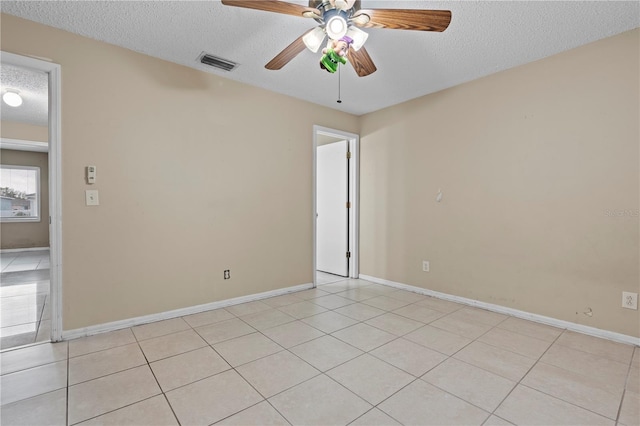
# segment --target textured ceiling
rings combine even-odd
[[[0,68],[0,93],[3,94],[9,89],[13,91],[18,91],[23,100],[22,106],[16,107],[11,107],[2,102],[0,112],[3,120],[20,122],[24,123],[44,126],[48,125],[48,77],[46,73],[32,70],[11,65],[3,64]]]
[[[396,1],[362,0],[362,8],[444,9],[452,10],[451,26],[442,33],[379,29],[368,29],[367,49],[378,69],[374,74],[360,79],[348,65],[341,68],[340,79],[342,103],[338,104],[338,74],[329,74],[318,67],[319,55],[306,50],[279,71],[268,71],[263,66],[291,42],[316,24],[313,20],[266,12],[225,6],[216,1],[12,1],[2,0],[2,12],[21,17],[204,71],[357,115],[367,113],[539,59],[640,26],[640,2],[601,1]],[[241,65],[232,72],[213,70],[198,63],[197,58],[204,51],[237,62]],[[307,5],[306,0],[293,2]]]

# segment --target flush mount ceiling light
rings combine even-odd
[[[8,105],[12,107],[16,107],[20,106],[23,102],[22,98],[16,90],[7,90],[3,95],[2,100]]]

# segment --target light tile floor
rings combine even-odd
[[[99,425],[348,425],[493,425],[526,424],[555,425],[638,425],[640,421],[640,348],[601,339],[358,280],[341,280],[310,290],[56,344],[47,343],[1,353],[1,424],[6,425]]]
[[[49,269],[50,265],[50,260],[49,249],[41,250],[18,252],[8,252],[0,253],[0,272],[3,273],[8,272],[27,271]]]
[[[36,251],[13,253],[0,253],[0,259],[2,270],[0,277],[0,349],[5,349],[43,341],[48,341],[50,337],[49,272],[49,249]]]
[[[317,285],[322,285],[335,282],[340,281],[345,279],[345,277],[340,276],[320,271],[316,271],[316,281]]]

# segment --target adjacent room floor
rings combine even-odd
[[[432,424],[479,425],[538,424],[551,425],[637,425],[640,421],[640,348],[617,343],[360,280],[342,280],[313,289],[56,344],[47,343],[2,353],[2,425],[29,424],[205,425],[214,424],[243,425],[421,425]]]
[[[35,251],[0,253],[0,265],[1,269],[0,278],[0,350],[49,340],[50,336],[49,273],[49,250],[39,250]]]
[[[316,284],[318,285],[322,285],[344,280],[347,278],[341,276],[328,273],[320,271],[316,271]]]

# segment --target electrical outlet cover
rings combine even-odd
[[[622,307],[625,308],[630,309],[637,310],[638,295],[637,293],[627,292],[623,292],[622,295]]]

